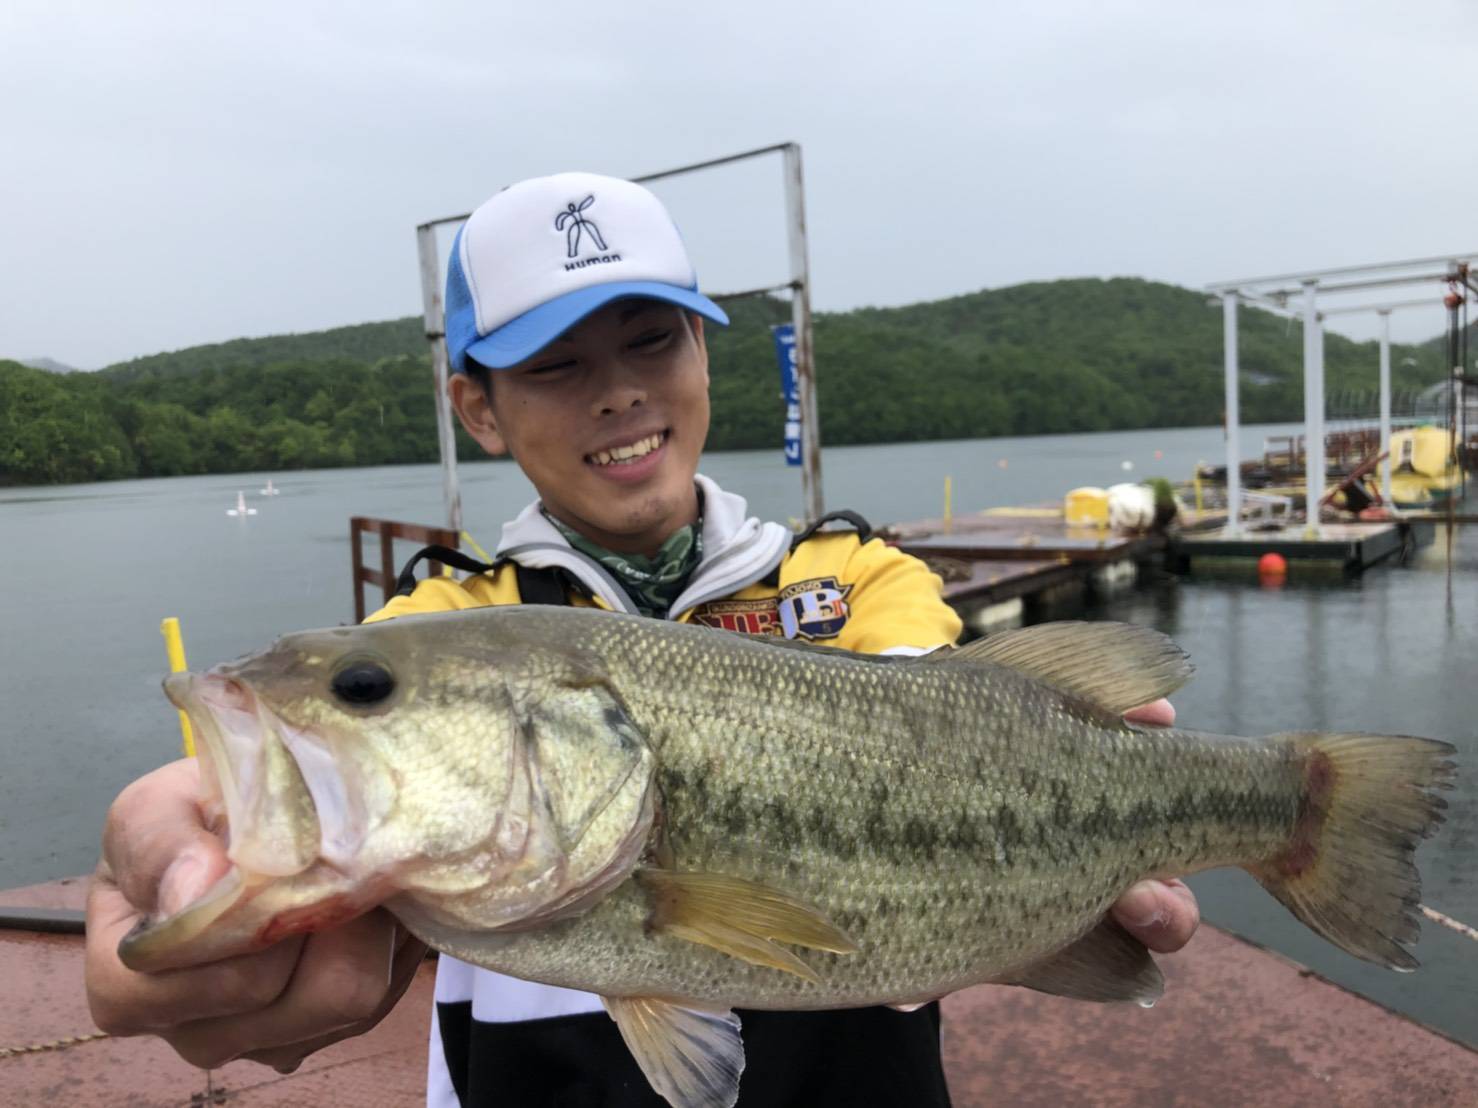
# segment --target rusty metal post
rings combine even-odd
[[[458,534],[462,529],[462,515],[457,473],[456,445],[448,385],[449,367],[445,341],[441,280],[435,223],[427,223],[417,227],[417,239],[423,300],[423,325],[425,335],[430,345],[435,388],[439,448],[447,526]]]
[[[351,566],[353,580],[355,624],[362,623],[366,614],[362,591],[363,582],[362,569],[363,559],[361,533],[362,517],[350,517]]]
[[[802,488],[805,518],[808,523],[821,517],[824,512],[821,465],[821,443],[816,396],[814,354],[801,153],[799,144],[789,143],[784,146],[784,168],[787,208],[787,228],[792,280],[792,311],[796,345],[796,376],[801,418]]]

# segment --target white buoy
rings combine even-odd
[[[244,492],[238,489],[237,503],[235,508],[231,509],[227,509],[227,515],[235,517],[243,517],[257,514],[257,509],[247,507],[244,497]]]
[[[1130,460],[1124,460],[1121,464],[1121,469],[1124,471],[1131,471],[1134,467],[1134,463]]]
[[[279,495],[281,490],[275,488],[270,477],[267,482],[266,487],[259,490],[261,496],[272,496]]]

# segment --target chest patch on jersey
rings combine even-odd
[[[845,599],[853,585],[841,585],[835,577],[825,577],[797,582],[782,589],[777,598],[777,607],[783,633],[787,638],[811,640],[832,638],[838,635],[849,617],[850,609]]]
[[[776,597],[768,597],[754,600],[723,600],[713,601],[697,606],[691,617],[692,621],[708,627],[749,634],[781,634],[781,629]]]

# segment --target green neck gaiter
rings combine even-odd
[[[644,616],[664,617],[702,559],[701,522],[684,526],[666,540],[655,556],[619,553],[605,549],[545,512],[545,517],[564,536],[571,546],[595,560],[616,578]]]

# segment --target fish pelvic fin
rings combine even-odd
[[[654,1090],[675,1108],[731,1108],[736,1102],[745,1059],[738,1016],[728,1009],[718,1010],[653,998],[601,997],[603,1004],[617,1025],[625,1043]]]
[[[1164,978],[1146,947],[1111,919],[1104,919],[1087,934],[1053,956],[1006,979],[1001,983],[1016,985],[1058,996],[1101,1002],[1134,1001],[1146,1006],[1152,1005],[1164,992]]]
[[[965,664],[986,662],[1009,667],[1117,715],[1169,695],[1187,681],[1194,671],[1185,652],[1168,637],[1150,628],[1113,622],[1060,621],[1000,632],[954,649],[936,651],[919,660],[920,664]]]
[[[815,983],[819,976],[799,957],[779,944],[784,943],[840,954],[857,953],[860,947],[815,907],[764,884],[726,875],[645,868],[636,872],[637,883],[647,892],[652,906],[647,925],[651,930],[707,946],[741,960],[791,973]]]
[[[1433,790],[1452,788],[1455,764],[1447,758],[1456,749],[1448,743],[1423,738],[1352,733],[1332,734],[1297,733],[1272,737],[1291,743],[1303,766],[1304,785],[1293,835],[1286,848],[1270,859],[1246,868],[1262,885],[1308,927],[1352,955],[1396,970],[1411,971],[1420,963],[1405,947],[1419,937],[1420,876],[1412,858],[1419,841],[1434,834],[1447,803]]]

